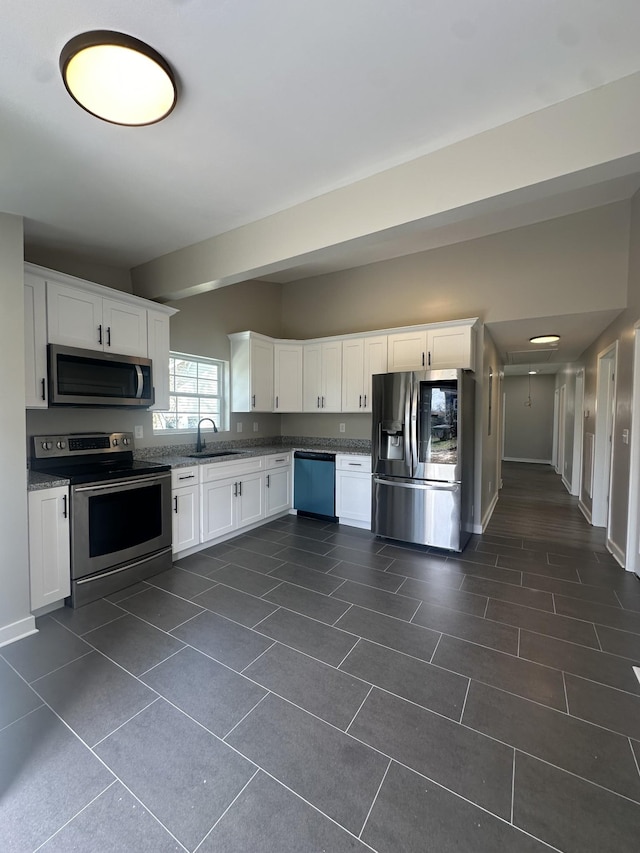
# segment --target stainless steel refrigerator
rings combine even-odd
[[[459,370],[439,370],[380,374],[373,375],[372,395],[372,531],[381,536],[413,543],[457,551],[463,549],[472,531],[473,520],[475,380],[471,372]]]

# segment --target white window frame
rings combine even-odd
[[[216,364],[219,368],[219,394],[215,396],[220,400],[220,417],[214,421],[219,432],[230,431],[230,400],[229,363],[221,359],[206,357],[193,354],[171,351],[169,355],[170,359],[175,358],[195,362],[199,364]],[[158,419],[170,410],[153,412],[153,434],[162,436],[195,434],[197,427],[175,429],[155,426]],[[177,395],[171,390],[168,396],[181,396],[206,397],[209,395],[193,395],[183,392]],[[203,433],[213,432],[213,428],[209,422],[205,422],[201,429]],[[201,417],[210,417],[205,412]]]

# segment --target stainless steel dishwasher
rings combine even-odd
[[[333,521],[337,521],[335,514],[335,453],[307,451],[295,451],[294,456],[294,507],[301,516],[319,517]]]

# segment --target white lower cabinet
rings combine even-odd
[[[69,492],[66,486],[28,492],[29,523],[29,555],[31,610],[35,611],[43,607],[60,601],[70,595],[70,548],[69,525]]]
[[[292,476],[291,453],[286,453],[266,457],[265,492],[265,517],[269,517],[286,512],[292,507],[292,495],[291,480]]]
[[[223,537],[241,528],[257,523],[265,517],[264,478],[264,457],[256,457],[235,462],[204,465],[201,469],[201,542],[206,542]]]
[[[237,480],[231,478],[218,481],[216,480],[202,485],[201,498],[201,542],[207,542],[233,532],[237,527],[236,513],[237,485]]]
[[[370,530],[371,524],[371,460],[369,456],[336,454],[336,513],[340,523]]]
[[[200,541],[200,494],[198,465],[187,468],[179,468],[172,470],[172,550],[175,554],[198,545]]]

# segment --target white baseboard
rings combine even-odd
[[[579,510],[580,510],[586,519],[589,524],[592,524],[592,517],[591,512],[587,506],[579,499],[578,506]]]
[[[0,647],[32,634],[37,633],[34,615],[30,616],[0,628]]]
[[[174,563],[188,556],[195,554],[215,545],[220,544],[228,540],[251,531],[279,518],[285,517],[292,512],[288,510],[260,520],[251,524],[237,529],[215,538],[191,547],[182,551],[172,553],[172,559]]]
[[[606,545],[607,549],[623,569],[625,568],[625,563],[626,555],[624,550],[611,539],[607,538]]]
[[[548,459],[546,460],[529,458],[503,457],[502,461],[511,462],[515,462],[528,463],[550,465],[552,464],[552,460]]]
[[[472,529],[474,534],[482,534],[487,527],[499,498],[499,493],[496,491],[493,498],[482,519],[480,524],[474,524]]]
[[[569,494],[572,494],[571,485],[564,475],[561,477],[561,481],[565,488]]]

